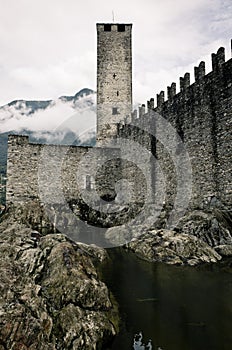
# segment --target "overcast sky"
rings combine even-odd
[[[82,88],[87,87],[96,90],[96,22],[112,22],[112,9],[115,13],[115,22],[133,23],[133,83],[134,101],[142,103],[163,89],[173,81],[178,82],[180,76],[189,71],[193,80],[193,67],[203,59],[207,64],[207,71],[211,70],[210,59],[211,53],[216,51],[221,45],[226,47],[227,60],[230,58],[230,40],[232,36],[232,0],[133,0],[119,0],[115,1],[109,0],[0,0],[1,7],[0,16],[0,106],[15,99],[55,99],[62,95],[73,95]]]

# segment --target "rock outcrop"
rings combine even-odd
[[[106,258],[105,250],[95,247],[73,242],[64,235],[60,234],[49,234],[44,236],[21,223],[20,220],[12,220],[12,215],[8,214],[0,225],[0,349],[25,350],[67,350],[72,349],[85,350],[107,348],[107,344],[115,334],[115,328],[113,324],[117,317],[115,309],[112,305],[106,285],[100,281],[93,263],[94,259],[102,260]]]
[[[200,263],[211,263],[219,261],[221,257],[217,252],[206,243],[193,236],[169,230],[150,230],[139,237],[139,239],[134,239],[124,246],[137,254],[140,257],[146,260],[151,261],[164,262],[170,264],[185,265],[183,264],[196,265]]]
[[[194,210],[186,214],[178,223],[177,230],[197,237],[205,242],[212,247],[215,247],[221,245],[232,245],[232,213],[228,211],[215,208],[213,210],[209,211]]]
[[[232,221],[230,212],[215,209],[207,212],[198,210],[192,211],[183,216],[176,227],[171,230],[164,228],[167,221],[165,217],[160,218],[153,224],[149,226],[149,221],[145,221],[144,223],[118,226],[119,227],[113,227],[107,230],[105,236],[113,245],[121,245],[133,251],[142,258],[151,261],[160,261],[171,264],[183,264],[196,265],[205,262],[216,262],[225,256],[232,256]]]

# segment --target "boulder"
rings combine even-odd
[[[43,236],[8,215],[0,224],[0,345],[2,349],[42,350],[69,349],[87,350],[105,348],[106,344],[115,334],[115,328],[112,322],[117,319],[117,312],[112,305],[107,287],[99,278],[93,261],[97,259],[101,261],[108,257],[103,249],[78,243],[74,243],[63,234],[50,234]]]
[[[181,218],[178,224],[177,229],[182,232],[188,234],[193,235],[204,241],[209,245],[213,247],[220,245],[232,245],[232,216],[230,212],[225,210],[213,209],[215,210],[207,211],[195,210],[191,211]]]
[[[138,239],[134,239],[125,245],[125,248],[131,250],[144,260],[160,262],[164,262],[169,264],[184,265],[196,265],[202,263],[211,263],[219,261],[221,257],[215,250],[206,243],[196,237],[170,230],[162,229],[157,230],[153,229],[154,230],[149,230],[145,233],[140,235]]]

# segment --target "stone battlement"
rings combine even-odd
[[[175,171],[173,162],[164,151],[165,144],[161,145],[163,140],[157,140],[159,135],[154,136],[157,120],[157,113],[171,124],[177,132],[190,157],[192,169],[193,182],[191,206],[198,208],[202,206],[207,202],[216,197],[222,206],[231,207],[232,203],[231,177],[232,169],[232,58],[225,62],[225,48],[220,48],[217,53],[212,55],[212,71],[205,75],[205,65],[203,61],[194,69],[195,75],[195,82],[190,85],[190,76],[187,72],[180,80],[180,92],[176,94],[176,84],[172,83],[167,90],[169,99],[165,100],[164,91],[157,95],[157,107],[154,106],[154,97],[147,102],[147,108],[144,104],[132,113],[132,126],[125,120],[118,127],[120,137],[129,137],[150,149],[161,164],[166,178],[168,200],[172,202],[175,195]],[[174,148],[178,148],[178,144],[173,144]]]
[[[155,104],[155,100],[153,97],[148,100],[146,104],[142,104],[137,110],[133,111],[131,115],[133,120],[143,116],[150,109],[155,109],[156,111],[164,104],[169,104],[173,103],[173,100],[179,99],[182,104],[182,100],[189,96],[193,100],[195,92],[197,93],[200,86],[202,87],[211,84],[212,88],[213,88],[215,82],[220,81],[224,89],[227,88],[229,95],[232,90],[231,79],[232,81],[232,58],[226,61],[225,60],[225,47],[220,47],[215,55],[215,53],[211,54],[212,60],[212,70],[207,74],[205,74],[205,62],[201,61],[197,67],[194,67],[194,82],[190,85],[190,73],[186,72],[183,77],[179,77],[179,87],[180,91],[177,93],[177,85],[174,81],[167,88],[167,93],[165,96],[165,91],[160,91],[156,96],[156,106]],[[232,40],[231,43],[232,46]]]
[[[33,199],[41,200],[41,188],[46,188],[48,197],[52,193],[51,201],[61,203],[65,200],[71,201],[81,197],[89,198],[91,191],[96,189],[101,198],[113,201],[116,195],[115,189],[117,182],[127,179],[132,195],[132,202],[142,202],[149,192],[149,201],[156,203],[158,182],[163,179],[166,191],[164,201],[170,207],[174,205],[178,185],[182,182],[182,192],[187,191],[184,177],[178,180],[176,163],[181,164],[183,173],[188,171],[191,178],[191,196],[189,208],[204,208],[213,203],[223,208],[231,208],[232,202],[231,176],[232,170],[232,58],[225,62],[225,49],[221,47],[216,54],[212,54],[212,71],[205,75],[205,64],[203,60],[194,70],[195,82],[190,85],[190,74],[186,73],[180,79],[180,92],[176,93],[176,84],[172,83],[167,89],[167,100],[163,90],[157,95],[157,106],[152,98],[129,116],[127,112],[131,109],[132,98],[131,93],[131,25],[107,24],[98,24],[98,119],[98,147],[86,147],[43,145],[29,143],[28,136],[10,135],[8,143],[7,184],[7,202],[17,203]],[[185,172],[183,160],[180,156],[184,148],[191,162]],[[112,148],[105,148],[102,142],[109,137],[114,139]],[[160,133],[162,117],[168,128]],[[136,144],[147,150],[144,154],[136,151]],[[124,146],[120,145],[121,138],[132,142]],[[120,106],[128,102],[126,111]],[[169,134],[169,125],[176,134]],[[122,188],[121,193],[125,192]]]

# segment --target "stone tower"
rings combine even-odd
[[[131,38],[132,24],[111,24],[105,23],[103,24],[97,24],[97,144],[99,145],[104,144],[104,140],[115,136],[117,132],[117,123],[124,120],[126,117],[131,115],[132,105],[132,59]]]

